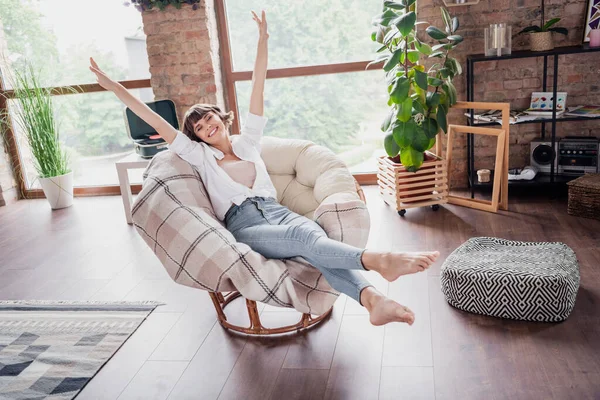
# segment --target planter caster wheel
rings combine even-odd
[[[431,209],[434,211],[438,211],[440,207],[438,204],[435,204],[431,206]]]
[[[398,211],[399,216],[404,217],[405,213],[406,215],[406,210],[404,209]]]

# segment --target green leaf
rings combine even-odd
[[[389,128],[392,120],[395,116],[396,114],[396,110],[393,108],[388,114],[384,120],[381,125],[381,130],[384,132],[388,131]]]
[[[448,35],[439,29],[433,26],[429,26],[426,30],[426,32],[429,36],[433,38],[433,39],[440,40],[446,39]]]
[[[412,117],[413,101],[411,97],[407,97],[406,100],[401,103],[397,114],[397,119],[404,123],[408,122],[411,118]]]
[[[394,137],[392,133],[389,134],[384,137],[384,147],[386,152],[389,157],[393,157],[397,156],[400,150],[400,149],[398,145],[394,139]]]
[[[437,68],[441,67],[441,64],[439,63],[435,63],[429,68],[428,73],[430,73],[436,69]]]
[[[447,115],[446,111],[442,105],[439,105],[437,111],[436,115],[437,119],[437,122],[440,128],[446,133],[447,133]]]
[[[376,39],[375,41],[381,44],[384,44],[387,30],[390,28],[386,28],[381,25],[379,25],[376,30]]]
[[[538,26],[529,26],[520,31],[518,34],[533,32],[542,32],[542,29]]]
[[[446,39],[453,41],[455,45],[463,41],[463,37],[459,35],[451,35]]]
[[[404,166],[409,172],[416,172],[421,166],[423,162],[424,158],[424,153],[416,150],[411,147],[407,147],[405,148],[401,148],[400,154],[401,162]]]
[[[426,150],[428,150],[432,148],[435,144],[436,142],[436,138],[431,138],[433,139],[429,139],[429,142],[426,148]]]
[[[451,70],[447,68],[443,68],[438,71],[443,78],[447,78],[452,75],[452,70]]]
[[[442,6],[441,11],[442,19],[445,25],[447,34],[448,33],[451,33],[452,29],[452,24],[450,15],[447,9],[443,7]]]
[[[426,104],[428,108],[432,109],[436,107],[437,107],[440,102],[440,94],[438,93],[432,92],[428,92],[427,95],[426,100]]]
[[[378,63],[385,60],[387,61],[390,57],[390,55],[388,54],[380,54],[376,59],[372,61],[368,64],[367,65],[365,69],[368,69],[370,66]]]
[[[397,65],[400,60],[400,57],[402,53],[402,49],[397,49],[399,50],[394,51],[391,56],[384,65],[383,68],[386,72],[391,70]]]
[[[416,14],[413,10],[401,16],[394,22],[396,26],[400,32],[404,37],[408,36],[415,26],[416,20]]]
[[[427,146],[429,145],[430,139],[426,134],[422,128],[416,130],[412,141],[411,147],[418,151],[424,152],[428,148]]]
[[[443,82],[442,80],[434,77],[428,77],[428,84],[432,86],[438,86],[442,84]]]
[[[384,6],[393,9],[402,10],[406,8],[403,4],[398,3],[394,1],[386,1],[388,0],[384,1]]]
[[[432,52],[432,47],[427,44],[422,42],[417,38],[415,41],[415,48],[421,53],[427,56],[429,56]]]
[[[448,97],[448,105],[451,106],[455,104],[457,100],[457,92],[454,86],[450,80],[451,79],[447,79],[445,83],[442,86],[443,89]]]
[[[559,33],[565,35],[565,36],[568,35],[568,30],[565,28],[559,27],[555,27],[557,28],[550,28],[548,31]]]
[[[407,7],[409,7],[417,1],[415,0],[402,0],[402,3]]]
[[[418,62],[419,60],[419,56],[420,54],[418,50],[411,50],[406,54],[408,54],[408,58],[410,62],[414,64]]]
[[[456,32],[458,30],[459,26],[459,21],[457,17],[453,17],[452,20],[452,33]]]
[[[434,51],[430,56],[430,58],[434,58],[435,57],[439,58],[443,58],[445,54],[443,51]]]
[[[384,35],[383,42],[384,44],[388,44],[393,37],[399,34],[397,30],[390,29],[385,36]]]
[[[408,96],[410,88],[410,83],[408,78],[404,77],[398,77],[392,88],[390,95],[391,100],[395,103],[398,104],[402,103]]]
[[[382,46],[375,52],[379,53],[387,49],[387,46],[383,45],[385,46]]]
[[[406,147],[411,146],[414,137],[418,127],[414,121],[411,119],[406,122],[397,122],[394,127],[393,131],[393,135],[394,139],[398,145],[401,149]]]
[[[426,73],[419,70],[415,69],[415,81],[418,86],[423,90],[427,90],[428,86],[427,74]]]
[[[420,101],[416,100],[414,101],[413,102],[413,113],[416,113],[425,114],[425,111],[423,106]]]
[[[432,46],[432,51],[437,51],[443,48],[447,44],[441,43],[443,44],[439,44]]]
[[[432,118],[427,118],[422,122],[421,126],[425,134],[428,138],[434,138],[437,134],[439,130],[439,128],[436,120]]]
[[[448,57],[448,60],[453,64],[454,68],[455,75],[459,75],[462,74],[462,67],[461,65],[456,58]]]
[[[553,18],[545,23],[542,28],[542,31],[546,31],[552,26],[561,20],[561,18]]]
[[[382,25],[386,27],[388,26],[390,22],[398,17],[398,13],[397,15],[393,10],[387,9],[386,11],[379,15],[373,18],[372,23],[374,25]]]

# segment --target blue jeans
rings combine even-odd
[[[224,221],[228,230],[232,233],[238,242],[244,243],[265,257],[271,259],[284,259],[294,257],[302,257],[320,271],[331,286],[338,291],[347,295],[360,303],[360,292],[366,287],[371,285],[357,270],[365,270],[361,260],[363,250],[329,238],[320,226],[312,220],[292,212],[272,198],[253,197],[247,199],[240,205],[233,205],[226,214]]]

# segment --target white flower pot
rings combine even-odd
[[[71,206],[73,202],[73,173],[72,171],[66,174],[54,177],[44,178],[39,178],[44,193],[52,209],[59,209]]]

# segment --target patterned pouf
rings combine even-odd
[[[442,290],[449,304],[464,311],[498,317],[521,320],[554,322],[566,320],[573,308],[580,281],[579,267],[574,251],[563,243],[525,242],[512,241],[496,238],[481,237],[470,239],[458,248],[446,259],[441,269],[441,282]]]

